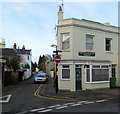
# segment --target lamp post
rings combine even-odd
[[[55,76],[55,91],[57,94],[58,90],[58,63],[56,63],[56,67]],[[57,50],[57,46],[58,45],[53,44],[52,46],[51,44],[51,47],[55,47],[56,49],[56,51],[54,51],[52,52],[56,54],[56,56],[58,56],[58,52],[63,52],[59,50]]]

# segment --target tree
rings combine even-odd
[[[35,62],[33,63],[32,61],[32,71],[33,73],[36,69],[36,67],[38,67],[37,63]]]
[[[45,61],[46,63],[46,58],[43,54],[43,56],[40,55],[38,63],[38,68],[44,72],[46,72],[46,68]]]
[[[41,71],[42,66],[41,68],[42,59],[41,55],[40,55],[38,63],[38,67]]]
[[[7,68],[8,66],[10,70],[11,69],[15,71],[19,69],[19,63],[20,59],[15,50],[11,49],[2,49],[2,58],[6,60],[5,66],[6,64]]]

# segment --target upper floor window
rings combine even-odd
[[[69,42],[70,38],[70,34],[68,33],[63,33],[61,34],[62,38],[62,49],[68,49],[70,46],[70,40]]]
[[[93,35],[88,35],[87,33],[86,38],[86,50],[93,50]]]
[[[107,51],[111,51],[111,43],[112,39],[110,38],[106,38],[105,41],[105,50]]]

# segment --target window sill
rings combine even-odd
[[[61,81],[70,81],[70,79],[61,79]]]
[[[62,52],[70,52],[71,50],[70,49],[66,49],[66,50],[61,49]]]
[[[95,50],[85,50],[85,52],[95,52]]]
[[[109,54],[113,54],[113,52],[111,51],[104,51]]]
[[[87,82],[85,83],[92,84],[103,83],[109,83],[111,81],[97,81],[95,82]]]

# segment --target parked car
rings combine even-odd
[[[37,74],[34,79],[34,83],[39,83],[37,82],[42,83],[47,83],[45,82],[49,79],[48,78],[45,74]]]

